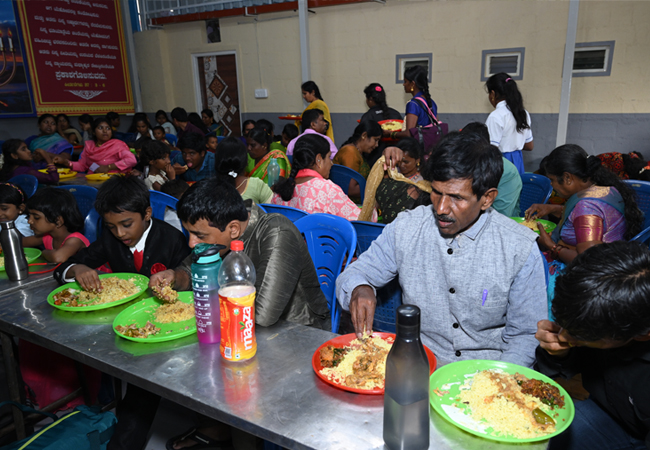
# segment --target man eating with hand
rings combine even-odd
[[[337,278],[337,297],[344,309],[350,310],[355,331],[358,335],[372,330],[373,317],[377,301],[375,291],[398,276],[403,293],[403,303],[418,305],[421,310],[421,339],[437,356],[440,364],[469,359],[501,360],[526,366],[532,366],[537,343],[534,337],[537,321],[547,317],[545,273],[541,254],[536,243],[536,234],[492,209],[503,167],[500,151],[477,135],[452,133],[441,141],[428,160],[423,175],[432,185],[431,205],[400,213],[364,253]],[[400,160],[402,155],[391,155],[388,160]]]

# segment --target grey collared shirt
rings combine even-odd
[[[368,285],[374,288],[382,287],[397,276],[403,291],[402,303],[418,305],[421,310],[421,334],[423,342],[433,351],[441,364],[468,359],[502,360],[530,367],[534,362],[537,341],[534,337],[537,321],[548,317],[544,265],[536,241],[536,234],[490,208],[482,214],[472,227],[451,239],[441,236],[430,207],[423,206],[400,214],[395,221],[387,226],[380,237],[348,268],[337,278],[337,297],[343,308],[348,309],[351,293],[358,285]]]

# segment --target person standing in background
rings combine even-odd
[[[523,99],[515,81],[507,74],[502,72],[491,76],[487,81],[485,86],[489,96],[489,101],[495,109],[489,116],[486,122],[490,136],[490,143],[498,147],[504,157],[513,163],[517,168],[520,174],[525,174],[522,150],[532,151],[534,147],[530,115],[524,108]]]
[[[301,85],[303,99],[310,103],[303,112],[303,115],[307,110],[318,109],[322,111],[325,121],[329,124],[325,134],[334,143],[334,136],[331,116],[329,108],[323,99],[319,89],[315,82],[311,81],[307,81]],[[296,120],[295,124],[298,128],[302,125],[300,120]]]

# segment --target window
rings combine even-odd
[[[484,50],[482,53],[481,76],[481,81],[485,81],[493,75],[502,72],[509,74],[512,79],[517,80],[523,79],[523,72],[525,48],[520,48],[499,49],[489,50]]]
[[[613,57],[614,41],[604,41],[606,42],[577,43],[574,54],[573,70],[572,72],[574,77],[595,76],[609,76],[611,72],[611,66]]]
[[[404,82],[403,76],[405,70],[414,66],[420,65],[428,69],[428,82],[431,83],[432,79],[432,53],[424,53],[422,54],[412,54],[396,55],[396,83],[400,84]]]

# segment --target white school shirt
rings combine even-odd
[[[504,100],[497,104],[495,109],[489,116],[486,122],[490,137],[490,144],[497,146],[502,153],[507,153],[523,149],[524,144],[533,141],[533,137],[531,128],[525,129],[520,132],[516,131],[516,120]],[[531,119],[529,114],[526,110],[526,115],[528,126],[532,125]]]

